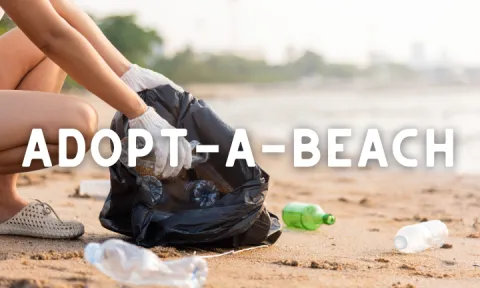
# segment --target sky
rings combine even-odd
[[[321,54],[331,61],[364,63],[368,60],[369,51],[376,51],[385,54],[394,61],[406,62],[411,61],[413,43],[422,43],[428,61],[436,61],[441,58],[448,59],[451,63],[463,65],[480,65],[480,42],[479,38],[480,20],[480,1],[474,0],[300,0],[73,0],[87,11],[100,16],[111,14],[135,12],[138,16],[141,24],[157,29],[166,40],[166,51],[171,53],[190,45],[199,51],[212,52],[229,50],[254,51],[273,63],[279,63],[288,59],[288,55],[295,55],[308,48]]]

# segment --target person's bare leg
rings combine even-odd
[[[0,223],[10,218],[26,204],[16,193],[14,184],[16,179],[15,173],[37,170],[45,168],[42,161],[35,159],[30,167],[22,167],[24,157],[32,129],[39,128],[43,131],[53,165],[58,164],[58,133],[61,128],[78,129],[84,137],[88,148],[97,128],[97,115],[95,110],[87,103],[76,98],[69,96],[47,93],[27,91],[0,91],[0,135],[8,135],[8,137],[0,137],[0,174],[8,175],[0,178]],[[75,141],[71,141],[67,143],[67,157],[74,157],[77,152],[77,146]]]
[[[0,174],[8,175],[0,179],[0,235],[15,235],[59,239],[76,239],[85,233],[84,225],[77,221],[62,221],[52,216],[53,208],[41,201],[28,203],[17,194],[15,184],[16,177],[15,173],[31,171],[45,168],[42,161],[34,161],[30,167],[22,167],[23,160],[30,137],[32,129],[42,129],[52,164],[57,165],[58,158],[59,129],[66,128],[79,130],[89,144],[97,129],[97,115],[95,110],[87,103],[75,97],[43,92],[32,91],[2,90],[0,94],[0,134],[5,136],[0,138]],[[77,147],[75,141],[67,141],[67,157],[71,158],[77,155]]]
[[[24,77],[45,58],[44,53],[35,46],[33,44],[18,28],[15,28],[0,36],[0,90],[12,90],[16,89]]]
[[[45,55],[38,49],[32,45],[28,38],[17,28],[15,28],[4,34],[0,38],[0,60],[3,64],[0,70],[0,90],[9,90],[16,89],[27,74],[45,58]],[[19,196],[16,191],[16,182],[18,178],[17,174],[0,175],[0,223],[10,218],[18,211],[28,204],[28,203]],[[15,45],[15,49],[11,48]]]
[[[0,36],[0,58],[5,68],[0,68],[0,90],[15,89],[28,72],[34,67],[45,57],[39,49],[33,49],[29,47],[31,42],[16,28]],[[18,178],[18,174],[8,174],[6,175],[0,175],[0,223],[8,219],[17,211],[21,210],[27,203],[16,192],[16,182]],[[12,45],[18,46],[12,50]],[[20,55],[24,55],[23,57],[19,59]],[[9,67],[15,67],[12,69]]]
[[[45,92],[60,93],[65,81],[67,75],[61,68],[48,58],[45,58],[37,65],[22,79],[20,83],[15,90],[32,91]]]
[[[0,90],[11,90],[15,89],[20,90],[50,92],[54,92],[59,93],[67,75],[60,68],[49,59],[38,49],[30,41],[19,29],[13,29],[0,37],[0,61],[2,65],[0,68]],[[19,153],[24,152],[24,147],[15,147],[11,149],[2,148],[0,153],[4,163],[0,169],[0,202],[0,223],[10,218],[29,203],[21,198],[16,191],[16,182],[18,178],[18,174],[4,174],[7,173],[20,171],[18,163]],[[16,132],[12,125],[12,131],[6,133],[10,135]],[[50,152],[56,152],[56,147],[51,147]],[[6,103],[6,105],[15,106],[15,103]],[[35,163],[36,167],[40,167],[39,163]],[[8,106],[1,106],[8,110]],[[4,97],[2,102],[6,102]]]
[[[37,65],[25,76],[17,87],[17,90],[37,91],[46,92],[60,92],[67,74],[48,58],[45,58]],[[17,193],[16,186],[18,174],[6,174],[0,176],[0,223],[8,219],[14,215],[24,207],[28,205],[28,201],[25,200]],[[5,155],[12,157],[12,151],[7,151],[8,155]]]
[[[26,36],[21,30],[15,28],[0,36],[0,90],[24,90],[50,92],[54,92],[59,93],[67,74],[60,69],[60,68],[43,54]]]
[[[16,183],[18,178],[18,174],[11,174],[7,175],[1,175],[0,178],[0,223],[2,223],[15,215],[19,211],[28,205],[28,201],[22,198],[16,191]]]

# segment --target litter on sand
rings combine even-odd
[[[100,200],[105,200],[107,197],[111,189],[110,180],[103,180],[97,179],[99,180],[85,180],[80,182],[79,191],[79,196],[87,196],[90,198],[92,198]]]
[[[97,243],[89,243],[84,250],[84,257],[86,261],[114,280],[121,283],[133,285],[158,285],[191,288],[195,288],[202,287],[206,280],[208,272],[208,267],[205,259],[196,256],[183,258],[177,260],[163,261],[155,254],[151,251],[125,242],[117,239],[110,239],[101,244]]]
[[[90,243],[85,247],[84,256],[86,261],[114,280],[122,283],[136,285],[160,285],[191,288],[196,288],[201,287],[205,284],[208,273],[208,266],[205,259],[221,257],[244,252],[256,249],[265,248],[270,245],[264,245],[237,250],[233,250],[215,255],[197,256],[195,252],[192,257],[186,257],[174,260],[163,261],[150,250],[133,245],[118,239],[110,239],[101,244],[97,243]]]

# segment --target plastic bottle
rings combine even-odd
[[[155,177],[160,180],[164,179],[159,175],[155,175],[154,170],[156,158],[154,151],[152,150],[150,153],[143,157],[137,158],[137,164],[134,169],[141,176],[151,176]],[[196,146],[200,144],[198,141],[192,141],[190,143],[192,150],[192,167],[197,164],[204,163],[208,160],[210,154],[206,153],[196,153]],[[128,166],[128,137],[126,137],[121,140],[122,144],[122,150],[120,160],[124,165]],[[143,138],[137,138],[137,148],[140,149],[145,145]],[[185,172],[184,168],[182,172]],[[179,176],[182,177],[182,175]]]
[[[125,284],[134,285],[154,285],[196,288],[201,287],[205,284],[208,272],[208,268],[206,260],[200,257],[195,257],[183,258],[178,260],[162,261],[151,251],[125,242],[117,239],[111,239],[101,244],[97,243],[89,243],[85,248],[84,253],[84,257],[86,261],[114,280]]]
[[[218,199],[220,194],[214,183],[210,181],[202,180],[198,180],[196,181],[191,181],[185,184],[185,189],[192,199],[194,203],[198,204],[200,207],[204,208],[212,206]]]
[[[333,225],[337,219],[331,214],[325,213],[323,209],[319,206],[314,204],[309,204],[296,202],[292,202],[285,206],[282,212],[282,217],[284,222],[287,226],[307,230],[315,230],[319,228],[322,224],[329,225]]]
[[[405,226],[398,231],[394,240],[394,244],[396,249],[403,253],[417,253],[430,248],[440,248],[445,242],[448,237],[448,229],[446,225],[439,220],[433,220],[412,225]]]

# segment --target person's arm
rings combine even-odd
[[[76,81],[88,90],[125,115],[130,119],[138,117],[144,114],[147,108],[145,104],[132,89],[127,86],[116,74],[86,39],[57,13],[49,0],[0,0],[0,5],[21,30],[25,33],[30,40]]]
[[[169,79],[162,75],[154,71],[133,64],[121,54],[103,33],[94,21],[90,17],[87,13],[86,13],[71,0],[50,0],[57,13],[61,16],[73,27],[85,37],[92,45],[95,49],[119,77],[131,88],[136,92],[139,92],[146,89],[152,89],[161,85],[170,85],[179,92],[184,92],[183,88],[179,86]]]
[[[120,77],[125,74],[132,65],[115,47],[102,32],[95,22],[91,19],[89,15],[80,8],[71,0],[49,0],[58,14],[87,39],[90,43],[116,74]]]

